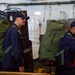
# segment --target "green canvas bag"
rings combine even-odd
[[[5,51],[6,52],[3,52],[4,48],[3,45],[4,47],[4,36],[10,25],[10,23],[5,19],[0,19],[0,63],[1,63],[3,58],[6,53],[10,50],[11,46],[8,47]]]
[[[47,27],[45,35],[42,37],[40,44],[39,53],[39,57],[40,59],[44,59],[52,61],[55,61],[56,59],[56,55],[59,51],[59,46],[60,42],[64,35],[66,31],[65,26],[64,28],[65,24],[58,21],[52,21],[50,22],[49,23]]]

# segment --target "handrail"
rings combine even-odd
[[[0,75],[49,75],[46,73],[32,73],[28,72],[30,73],[26,72],[6,72],[2,71],[4,72],[0,72]]]

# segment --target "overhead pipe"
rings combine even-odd
[[[7,4],[9,6],[23,6],[36,5],[55,5],[68,4],[75,4],[75,1],[65,1],[61,2],[46,2],[34,3],[30,2],[32,3],[12,3],[14,4],[10,3],[0,3],[1,4]]]
[[[52,9],[50,4],[49,7],[49,11],[50,9],[49,15],[51,20],[51,15]]]
[[[36,5],[55,5],[68,4],[75,4],[75,1],[65,1],[63,2],[47,2],[35,3],[20,3],[12,4],[8,3],[9,6],[23,6]]]
[[[74,12],[75,8],[75,3],[73,6],[73,18],[75,18],[75,10]]]

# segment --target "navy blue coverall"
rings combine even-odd
[[[57,65],[58,69],[57,67],[58,70],[57,70],[59,74],[55,74],[58,75],[75,75],[75,68],[74,64],[75,52],[75,35],[74,35],[69,31],[67,32],[66,33],[61,41],[60,46],[60,50],[66,49],[64,53],[64,66],[61,66],[61,58],[62,60],[61,56],[58,56],[57,62],[58,60],[58,67]],[[63,69],[63,67],[64,67],[64,68]]]
[[[19,71],[19,67],[23,66],[22,56],[22,52],[23,48],[22,46],[21,35],[19,30],[17,26],[15,25],[13,26],[11,26],[7,31],[5,35],[4,42],[4,50],[6,50],[11,44],[12,46],[13,47],[9,50],[8,54],[7,52],[3,59],[2,64],[2,70],[5,71]]]

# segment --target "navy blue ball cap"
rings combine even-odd
[[[75,21],[73,21],[70,26],[71,28],[74,27],[75,27]]]
[[[26,16],[24,13],[19,11],[20,12],[16,12],[14,15],[14,19],[20,17],[27,20],[31,17]]]

